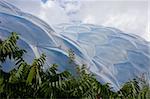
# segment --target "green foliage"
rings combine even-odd
[[[68,50],[69,58],[69,63],[73,63],[75,59],[75,55],[73,50],[71,49]]]
[[[120,89],[119,93],[121,93],[121,97],[125,99],[149,99],[150,97],[150,87],[148,83],[147,84],[146,80],[142,80],[138,78],[137,78],[135,79],[134,79],[124,84],[122,88]]]
[[[76,75],[72,75],[69,71],[60,71],[57,69],[59,65],[55,64],[54,64],[44,72],[43,67],[45,64],[46,57],[43,53],[40,57],[33,60],[32,64],[28,64],[28,63],[24,61],[23,56],[24,55],[26,51],[22,49],[20,49],[17,45],[17,41],[19,38],[17,34],[16,33],[12,33],[12,35],[7,39],[3,41],[0,41],[0,63],[7,61],[7,58],[12,59],[16,62],[16,68],[7,73],[0,69],[0,98],[48,98],[52,99],[59,98],[74,98],[97,99],[101,99],[99,98],[106,99],[150,99],[150,89],[149,85],[145,82],[145,80],[134,79],[124,84],[122,88],[117,92],[113,92],[109,86],[109,84],[102,84],[98,81],[96,79],[94,75],[87,70],[85,63],[81,66],[77,66]],[[73,51],[69,49],[70,64],[74,62],[75,62],[75,55]]]
[[[12,59],[16,60],[16,64],[18,64],[21,60],[22,62],[22,55],[24,54],[25,50],[19,48],[16,44],[18,39],[20,38],[18,36],[14,31],[10,37],[7,37],[9,38],[4,41],[1,41],[0,44],[0,61],[3,62],[8,58],[10,59],[14,58]]]

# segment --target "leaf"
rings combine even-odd
[[[23,62],[19,67],[19,68],[16,73],[16,77],[18,78],[22,78],[20,77],[24,75],[22,75],[23,73],[23,71],[25,67],[25,64]]]
[[[27,80],[26,82],[30,84],[35,76],[36,75],[36,71],[35,67],[31,67],[30,71],[28,75]]]

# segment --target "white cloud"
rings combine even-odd
[[[148,20],[147,25],[146,32],[148,36],[147,37],[147,38],[150,42],[150,1],[148,1]]]
[[[85,23],[89,23],[114,27],[115,27],[124,31],[128,33],[133,33],[138,35],[148,40],[150,40],[150,20],[148,20],[148,1],[146,0],[81,0],[78,2],[79,0],[50,0],[44,4],[40,1],[42,0],[6,0],[9,2],[15,5],[19,8],[24,11],[32,14],[39,17],[51,25],[69,22],[70,18],[71,20],[75,19],[79,19]],[[150,10],[149,12],[149,18],[150,16]],[[69,16],[68,13],[72,13]],[[150,3],[149,6],[150,8]]]
[[[63,10],[69,18],[70,21],[74,21],[78,20],[78,16],[79,18],[78,13],[79,12],[81,7],[81,3],[80,0],[56,0],[56,2]]]
[[[148,20],[148,15],[147,17],[148,11],[148,6],[147,1],[120,1],[116,0],[102,1],[99,0],[91,1],[90,0],[86,2],[81,2],[83,3],[83,7],[82,7],[80,12],[82,21],[83,20],[86,20],[86,22],[93,20],[95,24],[108,26],[117,28],[127,33],[132,33],[140,36],[148,40],[148,32],[146,32],[146,28],[148,25],[147,26]],[[90,18],[88,17],[90,14]]]
[[[94,24],[96,23],[96,20],[94,16],[88,15],[83,19],[83,23]]]
[[[42,7],[47,9],[48,8],[54,7],[55,5],[56,4],[52,1],[49,1],[49,0],[45,3],[41,3]],[[44,10],[43,9],[43,11],[44,11]]]
[[[63,10],[64,9],[62,9],[55,3],[53,3],[53,0],[50,0],[45,3],[45,4],[40,1],[42,0],[7,0],[5,1],[9,2],[14,5],[20,9],[25,12],[27,12],[36,16],[40,18],[51,25],[53,25],[61,23],[69,22],[69,18],[68,17]]]

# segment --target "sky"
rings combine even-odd
[[[49,25],[54,26],[61,23],[67,23],[73,21],[80,21],[83,23],[95,24],[110,27],[114,27],[119,29],[125,32],[130,34],[130,33],[138,35],[147,40],[150,41],[150,0],[5,0],[7,1],[21,9],[22,11],[30,13],[40,18],[49,24]]]

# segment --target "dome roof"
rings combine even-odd
[[[20,39],[17,44],[28,52],[24,57],[27,62],[31,63],[34,57],[39,57],[40,54],[44,53],[47,55],[47,59],[45,67],[46,69],[50,65],[56,63],[59,65],[59,70],[68,70],[75,71],[75,65],[69,64],[68,59],[69,55],[68,54],[68,50],[71,49],[73,50],[76,56],[76,64],[87,64],[88,69],[93,73],[94,73],[99,81],[105,83],[110,83],[115,90],[119,89],[121,85],[129,80],[134,78],[134,77],[144,73],[150,73],[150,43],[139,37],[135,35],[126,34],[119,30],[111,27],[107,27],[89,24],[85,24],[79,23],[78,24],[66,23],[60,24],[52,29],[49,25],[38,18],[32,15],[23,12],[14,6],[4,1],[0,1],[0,39],[4,39],[9,36],[11,32],[16,32],[20,35]],[[14,62],[8,59],[8,62],[3,64],[3,70],[8,71],[15,67],[8,65]]]

